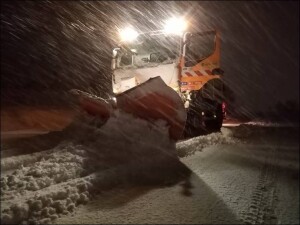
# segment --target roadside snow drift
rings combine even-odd
[[[29,154],[20,154],[15,150],[16,155],[2,158],[1,165],[3,173],[1,179],[1,223],[49,223],[54,220],[60,215],[72,212],[78,205],[87,203],[96,194],[106,190],[122,186],[139,185],[168,185],[176,183],[190,176],[190,170],[180,162],[176,153],[175,142],[169,139],[168,128],[163,120],[152,123],[136,118],[128,114],[115,111],[112,117],[104,124],[101,120],[90,117],[83,117],[77,120],[62,132],[57,133],[63,140],[56,147]],[[47,139],[50,134],[39,138]]]
[[[227,128],[223,128],[222,127],[221,132],[213,133],[208,135],[196,137],[185,141],[179,142],[176,145],[177,155],[180,157],[185,157],[193,154],[198,151],[202,151],[205,147],[211,146],[219,144],[236,144],[241,142],[240,140],[234,137],[235,135],[232,131]],[[245,135],[244,132],[243,135]]]

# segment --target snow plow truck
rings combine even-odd
[[[78,91],[81,107],[89,113],[104,118],[109,118],[112,112],[116,108],[132,114],[149,121],[163,119],[168,123],[170,137],[175,140],[180,139],[184,134],[193,135],[201,130],[220,130],[225,114],[225,105],[223,93],[224,86],[222,81],[223,71],[220,67],[220,38],[218,30],[211,30],[203,32],[186,32],[186,23],[181,19],[171,19],[163,30],[139,33],[130,28],[121,31],[121,43],[113,49],[112,60],[112,87],[114,95],[109,101],[86,93]]]

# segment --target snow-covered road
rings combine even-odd
[[[5,146],[1,161],[2,172],[1,177],[1,220],[7,222],[20,222],[24,221],[45,223],[70,224],[143,223],[178,224],[183,223],[204,224],[239,224],[243,223],[254,224],[299,224],[299,127],[291,127],[243,125],[229,128],[222,128],[222,132],[194,138],[176,143],[168,142],[163,122],[153,126],[129,116],[118,115],[118,119],[112,119],[100,129],[95,129],[99,124],[93,122],[93,128],[82,124],[71,127],[62,134],[48,134],[43,137],[51,140],[51,148],[41,147],[36,149],[24,141],[23,149],[9,149],[10,146]],[[77,142],[70,141],[70,132]],[[176,155],[180,156],[180,161],[176,160]],[[58,136],[64,136],[61,142]]]
[[[250,140],[244,139],[240,143],[226,144],[219,144],[216,139],[212,145],[206,147],[192,155],[182,158],[181,161],[191,169],[192,173],[189,179],[174,186],[162,188],[136,188],[115,190],[101,195],[89,204],[78,208],[76,215],[72,216],[63,216],[56,223],[131,223],[138,224],[153,223],[176,224],[181,223],[204,224],[299,224],[299,147],[297,141],[284,133],[289,130],[280,131],[269,128],[263,129],[252,127],[250,132],[259,131],[254,137],[248,134]],[[197,148],[198,139],[210,139],[211,136],[191,139],[190,148]]]

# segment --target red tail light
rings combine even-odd
[[[222,109],[223,117],[225,120],[226,116],[226,103],[224,102],[222,102]]]
[[[222,102],[222,111],[225,112],[226,110],[226,103],[224,102]]]

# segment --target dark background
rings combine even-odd
[[[223,1],[201,2],[192,1],[158,2],[122,1],[116,2],[106,1],[1,1],[1,107],[16,105],[68,105],[68,89],[76,88],[94,93],[104,97],[111,93],[110,64],[111,50],[118,40],[117,29],[131,25],[142,31],[161,29],[163,21],[172,16],[185,16],[190,22],[190,26],[205,30],[213,28],[220,28],[222,38],[221,61],[222,68],[225,72],[224,78],[228,89],[228,102],[229,110],[232,115],[249,117],[262,116],[278,116],[285,117],[296,114],[299,110],[299,1],[267,1],[263,2],[245,1]]]

